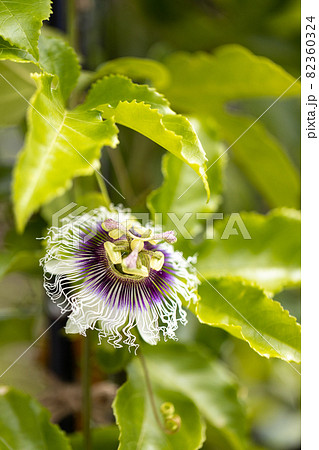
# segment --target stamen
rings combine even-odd
[[[105,241],[107,242],[104,242],[104,248],[106,252],[108,259],[114,264],[119,264],[122,262],[122,258],[121,251],[117,249],[115,245],[109,241]]]
[[[155,270],[159,272],[162,268],[164,263],[164,255],[163,253],[159,251],[156,251],[152,253],[152,254],[150,262],[150,267]]]
[[[127,240],[119,240],[112,243],[115,247],[116,252],[117,251],[124,252],[129,252],[130,247],[129,246],[129,242],[128,244]]]
[[[125,231],[120,230],[122,229],[116,228],[118,229],[114,229],[108,233],[111,238],[116,240],[121,238],[124,234],[125,236]]]

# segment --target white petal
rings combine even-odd
[[[82,334],[84,330],[80,325],[81,324],[74,322],[70,317],[67,321],[65,328],[66,333],[69,334],[78,334],[78,333]]]
[[[44,266],[44,271],[50,273],[54,275],[61,275],[70,273],[75,270],[74,269],[74,264],[76,263],[72,260],[67,260],[69,261],[63,260],[59,260],[53,259],[51,260],[46,262]]]
[[[156,345],[159,340],[160,340],[157,316],[153,314],[152,310],[148,308],[149,309],[137,310],[136,315],[136,322],[138,330],[141,336],[145,341],[151,345]]]
[[[97,321],[101,319],[105,316],[105,306],[104,302],[95,295],[87,292],[83,290],[76,298],[72,305],[72,311],[68,319],[65,330],[66,330],[66,333],[76,333],[85,334],[85,330],[89,328],[94,328]]]

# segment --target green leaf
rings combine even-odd
[[[80,68],[77,56],[75,52],[62,38],[49,36],[41,35],[39,39],[39,60],[37,61],[27,52],[11,45],[0,37],[0,59],[8,59],[17,62],[34,63],[41,69],[49,74],[58,76],[57,86],[60,90],[63,98],[67,100],[72,90],[77,83],[80,73]],[[23,68],[29,73],[35,70],[34,66]],[[17,72],[23,70],[18,68],[14,68]],[[34,86],[33,79],[28,82]]]
[[[0,99],[0,107],[3,112],[0,116],[0,126],[7,126],[19,124],[25,116],[28,105],[27,100],[29,100],[36,88],[34,81],[30,76],[31,72],[36,70],[33,65],[17,64],[10,61],[1,61],[0,64],[0,89],[1,94]]]
[[[173,389],[177,392],[187,396],[193,401],[204,416],[223,436],[227,441],[230,449],[244,449],[246,426],[243,406],[238,398],[238,386],[234,377],[221,363],[202,352],[200,347],[188,345],[166,344],[151,349],[145,348],[145,355],[152,382],[166,389]]]
[[[133,357],[132,353],[128,352],[126,348],[115,348],[109,344],[101,341],[101,345],[96,346],[96,360],[101,370],[108,374],[112,373],[116,373],[124,369],[128,364]]]
[[[205,172],[205,153],[197,136],[191,124],[185,117],[175,114],[169,107],[167,100],[153,89],[145,85],[136,85],[126,78],[121,76],[110,76],[99,81],[91,88],[84,106],[88,109],[93,108],[101,110],[105,118],[114,118],[115,122],[128,127],[144,135],[169,151],[190,166],[199,175],[203,182],[208,196],[209,196],[209,189]]]
[[[0,387],[0,448],[4,450],[11,449],[71,450],[66,437],[59,427],[50,423],[50,419],[49,412],[44,408],[30,396],[7,387]]]
[[[50,5],[50,0],[23,0],[10,1],[0,0],[0,35],[11,44],[27,51],[37,60],[39,55],[38,48],[38,41],[43,20],[48,19],[51,12]]]
[[[238,338],[246,341],[254,351],[265,357],[274,357],[293,362],[300,363],[300,326],[292,316],[277,302],[268,297],[262,289],[255,285],[239,278],[224,277],[218,278],[211,277],[207,280],[202,282],[199,291],[201,298],[196,307],[196,315],[202,323],[221,328]]]
[[[166,434],[159,426],[154,417],[146,387],[145,381],[141,369],[140,362],[135,359],[129,366],[129,380],[118,390],[116,398],[113,404],[116,421],[120,429],[120,443],[119,450],[158,450],[169,449],[174,450],[180,448],[187,450],[195,450],[201,448],[205,434],[205,426],[202,421],[196,406],[186,397],[169,389],[165,390],[154,384],[153,388],[155,404],[159,412],[162,403],[167,402],[174,403],[175,411],[181,418],[181,427],[175,434]]]
[[[6,60],[6,59],[17,62],[31,62],[36,63],[36,59],[25,50],[23,50],[16,46],[12,45],[9,42],[5,41],[0,35],[0,60]]]
[[[244,213],[227,217],[222,220],[215,220],[213,239],[206,239],[198,250],[198,259],[197,268],[200,277],[239,276],[249,281],[255,282],[265,289],[270,292],[277,292],[285,287],[296,286],[300,285],[300,250],[301,244],[300,215],[298,211],[286,209],[276,209],[265,216],[257,213]]]
[[[14,171],[14,209],[18,231],[23,230],[28,219],[40,206],[60,195],[71,186],[71,179],[77,176],[92,174],[99,165],[100,150],[103,145],[109,145],[113,147],[117,144],[117,129],[112,120],[102,121],[99,111],[88,111],[76,109],[72,111],[63,110],[63,102],[59,90],[54,90],[51,85],[53,76],[45,74],[34,76],[39,88],[31,101],[32,105],[28,117],[29,128],[25,145],[21,153]]]
[[[91,429],[92,439],[92,450],[117,450],[119,442],[118,443],[119,431],[115,425],[111,425],[107,427],[100,427]],[[72,434],[68,436],[71,444],[72,450],[86,450],[84,446],[83,436],[83,432],[78,432]]]
[[[176,53],[169,56],[165,62],[171,77],[171,83],[165,88],[161,88],[174,107],[185,113],[201,117],[212,116],[219,125],[221,137],[225,139],[232,147],[229,151],[240,166],[256,187],[264,196],[272,207],[281,206],[298,207],[300,194],[299,177],[295,168],[275,138],[271,136],[259,122],[252,125],[256,117],[247,117],[247,113],[240,111],[236,102],[248,99],[269,97],[269,105],[287,90],[284,96],[300,96],[300,82],[294,83],[295,79],[278,66],[265,58],[258,57],[242,47],[233,45],[220,48],[213,55],[201,53],[191,55],[183,53]],[[215,160],[211,160],[207,163],[208,169],[213,164]],[[266,114],[271,114],[271,110]]]
[[[154,85],[159,86],[167,84],[169,78],[169,74],[165,66],[159,62],[149,59],[130,57],[123,57],[109,61],[99,66],[94,76],[94,79],[98,79],[110,74],[119,74],[124,75],[136,81],[141,81],[150,80]]]
[[[299,208],[300,202],[300,177],[295,167],[277,140],[272,136],[268,132],[260,122],[253,125],[249,130],[234,146],[231,150],[236,162],[259,191],[263,195],[270,207],[278,207],[283,206],[295,208]],[[223,134],[228,143],[231,144],[246,130],[252,125],[253,121],[251,118],[239,117],[232,116],[218,111],[219,123],[225,130]]]
[[[39,70],[38,67],[44,71],[53,75],[57,75],[58,79],[56,83],[61,92],[63,99],[67,100],[78,79],[80,71],[77,57],[74,51],[63,39],[54,37],[47,37],[41,35],[39,41],[39,61],[36,61],[30,54],[25,51],[12,46],[7,42],[0,38],[0,59],[8,59],[15,62],[34,63],[36,65],[18,65],[8,61],[0,63],[1,73],[0,81],[1,97],[0,102],[1,108],[7,112],[1,115],[0,124],[4,126],[17,124],[24,118],[29,99],[34,92],[36,87],[34,81],[31,76],[31,73]],[[4,79],[5,77],[12,85],[12,86]]]
[[[154,89],[146,85],[141,85],[134,83],[126,77],[111,75],[100,80],[93,85],[87,96],[84,107],[88,109],[95,108],[99,108],[107,115],[111,114],[115,115],[118,106],[123,104],[124,102],[129,104],[134,103],[144,103],[163,115],[169,115],[175,113],[170,109],[168,101]],[[108,109],[111,113],[105,113]]]
[[[200,53],[190,54],[179,52],[169,55],[165,61],[165,64],[173,78],[170,86],[165,90],[173,92],[177,103],[185,105],[185,89],[192,80],[194,90],[190,94],[192,99],[196,100],[195,106],[199,109],[204,109],[209,112],[213,106],[208,99],[203,103],[204,95],[210,96],[219,101],[231,101],[238,99],[271,96],[277,97],[296,80],[278,65],[264,57],[258,57],[247,49],[238,45],[227,45],[217,49],[214,56],[208,53]],[[300,84],[296,83],[287,93],[288,96],[300,96]]]
[[[0,279],[9,273],[14,272],[19,272],[36,273],[40,271],[39,264],[39,260],[42,255],[42,251],[28,251],[23,250],[16,252],[3,252],[0,256]]]
[[[80,73],[80,66],[75,52],[72,47],[67,44],[63,39],[54,37],[46,37],[41,34],[39,41],[39,63],[41,68],[46,72],[55,75],[59,76],[59,86],[63,98],[67,100],[72,90],[77,83]]]
[[[180,160],[169,154],[164,155],[162,161],[162,171],[164,179],[163,184],[149,195],[147,201],[148,207],[152,214],[159,213],[163,213],[162,222],[169,229],[175,229],[176,225],[170,218],[168,213],[173,212],[181,219],[185,213],[192,213],[185,225],[188,232],[194,233],[200,229],[199,222],[196,218],[195,213],[206,213],[214,211],[218,208],[221,200],[223,169],[227,161],[227,156],[223,158],[217,159],[224,153],[225,148],[219,140],[216,130],[212,124],[202,123],[196,120],[190,120],[199,138],[204,147],[209,160],[215,159],[218,160],[214,166],[208,173],[208,181],[211,191],[211,197],[208,205],[197,175],[184,163]]]

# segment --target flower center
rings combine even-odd
[[[104,246],[106,256],[113,266],[114,270],[121,276],[130,276],[134,278],[143,278],[148,276],[150,269],[158,271],[162,269],[164,262],[164,255],[161,251],[155,250],[150,250],[145,246],[145,242],[154,245],[163,240],[170,243],[176,242],[176,238],[173,231],[169,231],[162,234],[153,234],[152,230],[142,227],[138,222],[132,221],[127,221],[125,225],[108,218],[106,221],[102,223],[102,228],[107,231],[109,236],[113,241],[105,241]]]

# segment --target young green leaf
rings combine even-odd
[[[155,404],[160,418],[163,422],[160,411],[161,404],[165,402],[170,402],[174,405],[176,414],[180,415],[181,421],[181,427],[176,433],[170,434],[166,434],[160,427],[156,421],[151,406],[145,382],[141,369],[140,362],[135,359],[129,366],[129,380],[118,390],[116,398],[113,405],[116,421],[120,429],[120,443],[119,450],[150,450],[175,449],[182,448],[186,450],[195,450],[201,448],[205,438],[205,426],[195,405],[185,396],[170,389],[164,389],[154,385],[153,387]]]
[[[225,139],[229,145],[234,145],[230,150],[234,158],[257,188],[265,197],[269,204],[274,207],[279,206],[299,207],[299,178],[295,168],[279,144],[265,129],[260,122],[254,123],[257,118],[247,117],[247,113],[241,112],[236,102],[246,99],[269,97],[269,106],[286,91],[285,96],[300,96],[300,83],[278,66],[265,58],[258,57],[242,47],[233,45],[223,47],[217,50],[215,55],[200,53],[192,55],[181,53],[176,53],[169,56],[165,62],[171,77],[171,82],[163,91],[174,107],[185,113],[201,117],[211,116],[215,119],[220,128],[221,137]],[[207,164],[209,172],[210,165],[214,162],[210,160]]]
[[[4,386],[0,388],[0,449],[25,449],[62,450],[72,450],[66,437],[57,425],[53,425],[50,421],[49,412],[42,407],[38,402],[28,395],[17,391],[13,389]]]
[[[38,85],[38,89],[32,100],[28,118],[29,127],[24,148],[21,153],[14,172],[14,184],[13,188],[15,216],[18,230],[22,231],[30,215],[40,207],[62,193],[70,187],[72,178],[82,175],[91,175],[99,165],[99,159],[102,146],[107,145],[115,147],[117,143],[117,129],[112,119],[103,121],[98,111],[75,110],[71,111],[64,110],[63,103],[59,90],[52,87],[53,76],[46,74],[34,76]]]
[[[0,0],[0,35],[11,44],[21,49],[26,50],[37,60],[39,55],[38,48],[38,41],[43,20],[48,19],[51,12],[50,4],[51,0],[18,0],[10,2],[11,1]]]
[[[12,45],[7,41],[5,41],[0,35],[0,60],[9,60],[17,62],[31,62],[36,63],[36,59],[25,50],[23,50],[18,47],[14,45]]]
[[[150,80],[154,85],[159,86],[164,85],[168,82],[169,74],[165,66],[159,62],[154,60],[141,58],[129,57],[123,57],[109,61],[99,66],[94,76],[95,81],[96,80],[110,74],[119,74],[124,75],[136,81],[141,81]]]
[[[67,44],[62,38],[49,36],[41,35],[39,39],[39,60],[37,61],[27,52],[11,45],[0,37],[0,60],[6,59],[17,62],[32,63],[36,64],[41,70],[49,74],[57,75],[58,79],[57,83],[63,97],[66,101],[76,84],[80,74],[80,68],[78,59],[76,54],[72,47]],[[34,65],[23,67],[25,71],[33,72],[38,70]],[[17,68],[20,66],[15,66],[17,72],[23,69]],[[30,83],[34,84],[30,77]]]
[[[164,154],[162,161],[162,171],[164,179],[163,184],[157,189],[151,192],[147,200],[148,207],[152,214],[158,213],[162,213],[163,224],[169,229],[175,228],[176,226],[169,217],[168,213],[173,212],[179,217],[183,217],[184,213],[193,213],[185,225],[190,234],[200,230],[200,225],[195,216],[196,213],[206,213],[216,211],[221,201],[223,170],[227,160],[227,156],[219,159],[225,148],[218,139],[218,135],[215,128],[211,125],[195,120],[190,120],[199,138],[205,149],[207,157],[211,160],[216,160],[216,164],[208,173],[208,182],[211,189],[211,196],[210,201],[207,205],[205,196],[201,186],[198,181],[198,177],[190,167],[170,154]]]
[[[225,277],[218,278],[211,277],[201,283],[199,290],[201,298],[196,307],[196,314],[199,320],[203,323],[221,328],[238,338],[246,341],[254,351],[265,357],[275,357],[290,362],[300,362],[300,326],[294,317],[290,316],[288,311],[284,310],[280,304],[268,297],[262,289],[255,285],[239,278]]]
[[[279,291],[285,287],[296,286],[300,285],[300,232],[300,213],[294,210],[284,209],[274,210],[265,216],[257,213],[243,213],[229,216],[221,220],[214,220],[214,234],[213,239],[205,240],[198,250],[198,259],[197,268],[200,276],[208,278],[222,276],[239,276],[249,281],[255,282],[268,291],[273,292]]]
[[[48,37],[41,35],[39,41],[39,64],[42,70],[53,75],[57,75],[59,79],[59,86],[63,98],[67,100],[72,90],[76,85],[80,72],[80,68],[77,56],[73,48],[66,43],[63,39],[54,37]]]
[[[128,127],[142,134],[157,143],[189,165],[203,181],[208,196],[209,198],[209,188],[205,171],[206,156],[199,140],[191,124],[185,117],[175,114],[169,107],[167,100],[153,89],[145,85],[136,85],[126,78],[121,76],[111,76],[98,81],[89,92],[84,108],[89,109],[93,108],[100,110],[105,118],[114,118],[115,122]]]
[[[193,345],[187,345],[166,343],[151,349],[147,347],[144,349],[147,366],[153,383],[166,389],[172,389],[188,397],[193,401],[207,421],[222,434],[228,445],[229,450],[238,450],[246,448],[246,420],[243,405],[238,397],[238,386],[234,376],[219,362],[203,352],[200,348]]]
[[[73,49],[61,38],[40,36],[39,43],[39,61],[36,61],[30,54],[25,51],[12,46],[0,37],[0,59],[6,59],[11,60],[0,62],[1,75],[0,80],[0,89],[2,94],[0,100],[0,107],[7,112],[1,115],[0,126],[14,125],[20,123],[25,116],[29,100],[36,88],[34,81],[30,75],[40,69],[50,74],[58,76],[56,81],[58,90],[60,89],[62,97],[66,101],[75,85],[80,74],[78,59]],[[15,64],[11,61],[29,63],[34,64]]]
[[[169,103],[164,96],[158,93],[155,89],[145,85],[141,85],[134,83],[129,79],[123,76],[112,75],[103,78],[94,84],[89,92],[85,102],[84,107],[88,109],[95,108],[100,108],[103,112],[109,109],[114,115],[117,107],[124,102],[129,104],[133,102],[140,103],[144,103],[164,116],[165,115],[175,114],[169,107]]]

